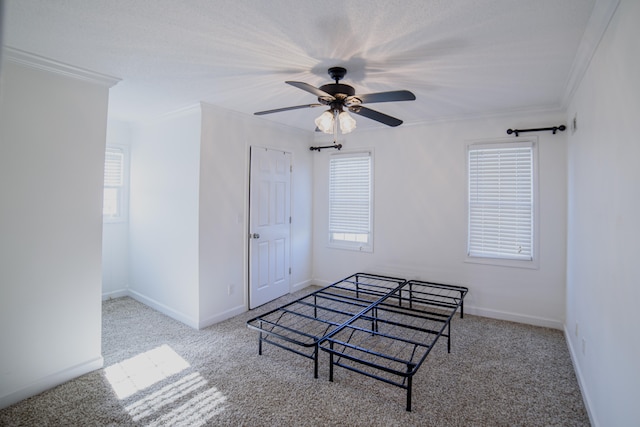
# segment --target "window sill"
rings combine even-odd
[[[539,269],[539,264],[536,258],[530,261],[495,258],[473,257],[468,256],[464,259],[466,263],[489,265],[504,267],[516,268],[531,269]]]
[[[334,249],[347,250],[355,252],[373,253],[373,246],[364,246],[355,244],[331,242],[328,245],[329,248]]]

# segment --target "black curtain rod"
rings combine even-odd
[[[544,128],[526,129],[509,129],[505,132],[510,135],[515,132],[515,136],[518,137],[519,133],[526,132],[550,131],[552,131],[554,135],[559,129],[559,131],[563,131],[567,130],[565,125],[562,125],[558,126]]]
[[[319,152],[324,149],[335,148],[333,149],[341,150],[342,146],[342,144],[335,144],[331,145],[314,147],[310,147],[310,150],[313,151],[319,151]]]

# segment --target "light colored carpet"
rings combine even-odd
[[[196,331],[129,298],[106,301],[103,305],[103,350],[105,369],[88,374],[0,411],[1,426],[199,426],[203,425],[264,426],[580,426],[589,424],[563,335],[560,331],[466,315],[463,320],[456,316],[452,324],[452,351],[447,354],[445,338],[440,339],[414,379],[412,412],[405,412],[405,390],[336,367],[334,382],[328,382],[328,356],[321,351],[319,379],[314,379],[312,361],[266,344],[262,357],[257,355],[257,333],[245,327],[246,320],[310,291],[309,288],[203,330]]]

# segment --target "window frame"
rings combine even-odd
[[[538,140],[536,136],[528,136],[530,137],[506,138],[501,138],[468,142],[465,147],[466,185],[466,221],[465,262],[509,267],[535,269],[539,269],[539,195],[538,164],[539,160],[538,145]],[[517,259],[470,255],[470,240],[471,234],[470,213],[471,209],[470,202],[470,151],[475,149],[488,148],[513,148],[517,146],[527,146],[531,147],[532,153],[532,187],[531,191],[532,199],[532,213],[533,217],[532,221],[531,244],[532,246],[531,253],[532,260],[525,260]]]
[[[129,178],[129,151],[127,146],[116,144],[107,144],[105,148],[105,168],[106,166],[106,155],[109,150],[114,150],[119,151],[122,155],[122,186],[107,186],[103,177],[103,223],[122,223],[128,221],[128,200]],[[106,215],[104,213],[104,190],[108,188],[115,188],[119,190],[118,192],[119,214],[114,216]]]
[[[329,156],[328,163],[328,176],[327,207],[328,214],[327,217],[327,233],[328,247],[338,249],[343,249],[368,253],[372,253],[374,249],[374,162],[374,153],[372,149],[364,149],[362,150],[333,153]],[[356,241],[342,240],[337,240],[332,237],[331,222],[332,207],[331,203],[332,195],[331,181],[332,183],[331,164],[332,160],[337,158],[362,157],[365,156],[369,158],[369,205],[368,209],[369,217],[369,222],[368,241],[365,243]]]

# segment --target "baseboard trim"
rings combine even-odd
[[[564,330],[564,325],[562,322],[552,319],[501,311],[470,306],[465,304],[464,308],[465,312],[474,315],[501,320],[509,321],[537,326],[550,328],[560,330]]]
[[[321,280],[317,279],[312,282],[321,287],[326,287],[336,282],[326,281],[328,280]]]
[[[102,301],[106,301],[106,300],[124,297],[130,296],[129,290],[127,289],[121,289],[119,290],[113,291],[105,293],[102,294]]]
[[[477,307],[466,304],[465,303],[464,308],[465,313],[473,315],[501,320],[509,321],[560,330],[564,330],[564,323],[561,321],[540,317],[521,314]],[[316,279],[312,282],[320,287],[328,286],[334,283],[326,280]]]
[[[247,310],[245,306],[241,305],[212,316],[199,322],[199,329],[202,329],[223,321],[243,313]]]
[[[577,354],[573,346],[570,333],[568,330],[566,325],[564,325],[564,330],[565,340],[567,343],[572,363],[577,379],[582,398],[590,421],[591,426],[598,427],[595,414],[593,412],[593,407],[590,400],[580,367],[577,361]]]
[[[199,329],[199,323],[197,320],[171,308],[153,299],[139,293],[130,289],[128,291],[128,296],[158,311],[195,329]]]
[[[31,384],[16,391],[12,392],[0,397],[0,409],[7,407],[25,399],[43,392],[73,379],[102,368],[104,364],[104,360],[101,356],[84,363],[79,364],[39,379]]]
[[[309,279],[295,284],[291,286],[291,293],[299,291],[307,287],[312,285],[312,280]]]

